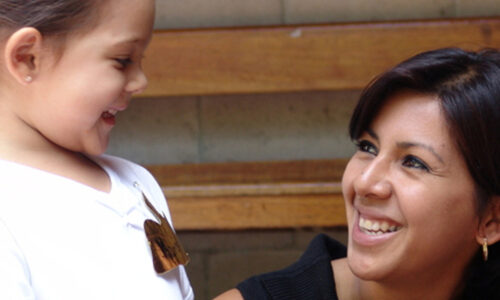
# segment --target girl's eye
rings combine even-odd
[[[124,69],[132,63],[132,60],[129,58],[116,58],[115,61],[119,63],[120,67]]]
[[[362,140],[360,141],[356,141],[355,143],[359,151],[368,153],[373,155],[377,155],[378,151],[376,147],[370,142],[366,140]]]
[[[430,170],[429,168],[423,161],[416,157],[411,155],[407,155],[403,160],[403,165],[410,168],[420,169],[428,172]]]

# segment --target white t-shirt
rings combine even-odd
[[[152,176],[144,168],[123,159],[104,155],[94,159],[109,175],[112,185],[110,193],[102,192],[64,177],[15,163],[0,160],[0,300],[19,299],[56,300],[83,299],[87,300],[106,299],[134,300],[143,299],[195,299],[183,265],[163,275],[157,275],[153,267],[151,252],[143,228],[143,221],[155,218],[145,205],[141,192],[145,194],[158,211],[163,212],[172,225],[170,215],[162,191]]]

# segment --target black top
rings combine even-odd
[[[331,263],[332,260],[345,257],[347,252],[346,247],[337,241],[330,238],[324,234],[319,234],[312,240],[307,249],[297,262],[284,269],[260,275],[254,276],[238,284],[237,288],[241,293],[245,300],[333,300],[338,299],[336,292],[334,278]]]

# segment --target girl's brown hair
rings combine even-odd
[[[59,37],[64,38],[69,33],[79,29],[86,28],[92,24],[98,14],[98,8],[106,1],[102,0],[2,0],[0,3],[0,21],[1,37],[7,36],[12,32],[23,27],[35,27],[44,37]]]

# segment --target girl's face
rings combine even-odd
[[[478,248],[475,237],[478,224],[475,207],[475,186],[464,161],[450,136],[438,102],[433,96],[405,92],[401,92],[388,99],[367,131],[363,133],[357,142],[358,150],[347,165],[342,182],[349,226],[348,263],[354,274],[362,279],[382,282],[430,280],[444,278],[448,271],[455,276],[463,273],[463,269]]]
[[[132,95],[143,90],[148,83],[141,67],[143,53],[151,37],[154,18],[154,0],[114,0],[106,2],[100,12],[100,19],[96,27],[88,33],[70,36],[64,47],[62,56],[57,58],[50,55],[46,59],[53,62],[41,65],[41,71],[30,85],[35,87],[28,114],[23,119],[50,141],[62,147],[70,150],[94,155],[103,153],[107,148],[110,132],[115,123],[115,114],[127,108]]]

